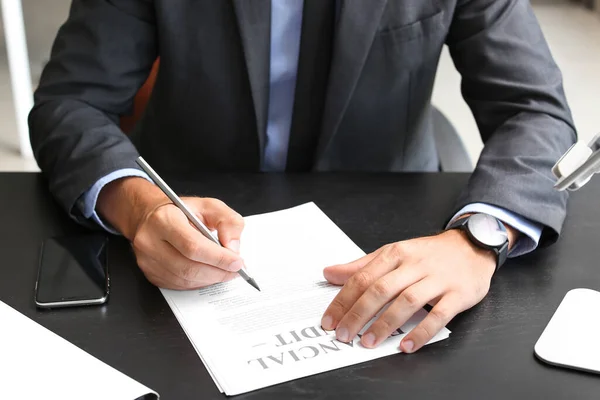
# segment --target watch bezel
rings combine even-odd
[[[491,249],[499,249],[508,242],[508,233],[505,226],[501,221],[494,217],[487,214],[480,213],[474,214],[466,218],[465,225],[466,231],[471,235],[473,239],[483,247]],[[499,241],[496,243],[486,242],[482,240],[485,235],[477,231],[481,228],[476,224],[480,218],[489,219],[493,219],[494,221],[500,228],[498,232],[502,232],[503,234]]]
[[[508,232],[504,223],[495,217],[487,214],[477,213],[478,214],[473,214],[455,221],[452,225],[448,227],[448,230],[453,229],[459,229],[465,232],[470,241],[476,246],[483,249],[492,251],[495,253],[497,262],[495,271],[497,271],[501,265],[503,265],[506,260],[508,253],[509,240],[508,239]],[[503,244],[495,246],[483,242],[472,233],[470,228],[468,225],[470,219],[476,215],[480,215],[481,214],[493,218],[498,222],[504,232],[506,232],[506,238]]]

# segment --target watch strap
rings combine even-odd
[[[509,244],[508,239],[503,246],[498,250],[497,251],[498,258],[495,272],[496,271],[503,265],[507,258],[508,254],[508,248]]]

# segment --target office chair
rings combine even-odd
[[[436,146],[440,163],[441,171],[446,172],[471,172],[473,169],[473,164],[463,143],[459,135],[450,122],[437,108],[433,107],[432,115]],[[131,132],[137,122],[141,117],[145,109],[153,88],[159,66],[159,59],[157,59],[146,81],[135,96],[133,111],[131,115],[120,117],[120,124],[121,128],[127,135]]]
[[[443,113],[433,105],[432,110],[432,121],[437,151],[440,162],[440,169],[444,172],[472,172],[475,167],[459,134],[451,123]]]
[[[122,131],[127,134],[131,133],[136,124],[141,118],[152,92],[159,66],[159,58],[155,62],[147,79],[135,96],[132,113],[131,115],[121,116],[120,121],[120,126]]]

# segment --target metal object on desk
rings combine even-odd
[[[567,152],[559,159],[552,169],[553,173],[558,180],[554,185],[555,189],[562,191],[564,190],[575,191],[581,188],[591,179],[594,174],[600,172],[600,132],[586,145],[584,142],[580,141],[571,146]]]

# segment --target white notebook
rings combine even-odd
[[[0,399],[23,400],[41,399],[50,400],[106,400],[134,400],[147,395],[158,400],[158,395],[153,391],[90,355],[69,342],[13,309],[0,301]]]
[[[600,312],[600,292],[590,289],[578,288],[568,292],[561,303],[537,342],[534,349],[536,356],[543,361],[552,365],[576,369],[591,372],[600,373]]]

